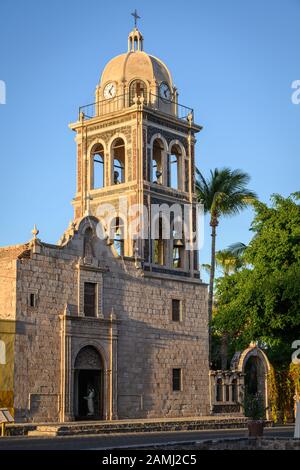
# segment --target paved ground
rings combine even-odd
[[[114,448],[125,448],[129,446],[138,446],[147,444],[151,444],[175,442],[182,442],[209,439],[215,439],[229,437],[243,437],[247,434],[245,429],[237,430],[229,429],[231,430],[180,431],[176,432],[148,433],[114,434],[106,435],[100,435],[56,437],[18,437],[0,438],[0,450],[102,450]],[[294,429],[292,425],[265,429],[265,435],[272,437],[292,437]]]

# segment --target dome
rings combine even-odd
[[[171,75],[165,64],[161,60],[142,51],[130,51],[130,52],[122,54],[112,59],[106,66],[101,77],[100,86],[104,85],[110,81],[114,81],[118,83],[130,82],[131,80],[139,78],[140,79],[146,80],[151,84],[154,80],[159,84],[162,82],[167,82],[172,88],[172,80]]]
[[[143,36],[136,28],[129,34],[128,41],[128,52],[115,57],[106,65],[102,74],[98,89],[103,89],[109,82],[114,82],[118,89],[118,94],[122,94],[125,87],[129,85],[132,80],[143,80],[147,85],[152,93],[157,93],[157,88],[162,82],[166,82],[171,90],[173,89],[172,78],[167,66],[159,59],[143,51]]]

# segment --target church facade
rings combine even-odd
[[[0,248],[0,405],[11,409],[17,422],[61,422],[92,419],[123,419],[209,415],[209,388],[207,286],[200,279],[197,249],[187,249],[188,240],[184,234],[177,231],[173,207],[190,208],[189,229],[196,230],[195,161],[195,135],[202,129],[194,121],[193,110],[178,104],[178,92],[173,83],[171,73],[161,60],[144,52],[142,35],[136,27],[128,36],[128,52],[113,58],[105,67],[98,85],[94,104],[80,108],[78,121],[69,125],[75,134],[77,150],[77,189],[73,200],[74,218],[56,246],[41,241],[35,227],[32,240],[26,244]],[[132,237],[128,227],[135,220],[131,207],[144,207],[147,215],[142,236]],[[169,213],[169,236],[163,237],[164,219],[159,209],[155,217],[157,206]],[[152,236],[153,225],[157,226],[157,236]]]

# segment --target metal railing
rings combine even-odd
[[[120,111],[124,109],[129,108],[140,102],[140,97],[133,97],[129,94],[123,94],[107,100],[104,100],[89,104],[79,108],[79,118],[84,120]],[[176,117],[181,120],[187,120],[191,115],[194,119],[194,113],[193,109],[178,103],[174,100],[170,100],[164,99],[157,95],[150,93],[143,96],[143,107],[161,111],[166,114]]]

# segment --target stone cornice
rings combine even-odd
[[[166,281],[171,280],[169,281],[174,281],[191,284],[195,284],[204,286],[208,285],[205,283],[200,279],[188,277],[184,277],[178,276],[172,274],[164,273],[159,273],[151,271],[144,271],[143,273],[143,277],[147,278],[158,279],[162,279]]]
[[[113,324],[115,325],[120,324],[120,320],[118,320],[114,318],[113,319],[96,317],[75,316],[67,315],[60,315],[60,318],[65,320],[68,321],[80,323],[84,323],[88,324],[111,326],[109,325]]]

